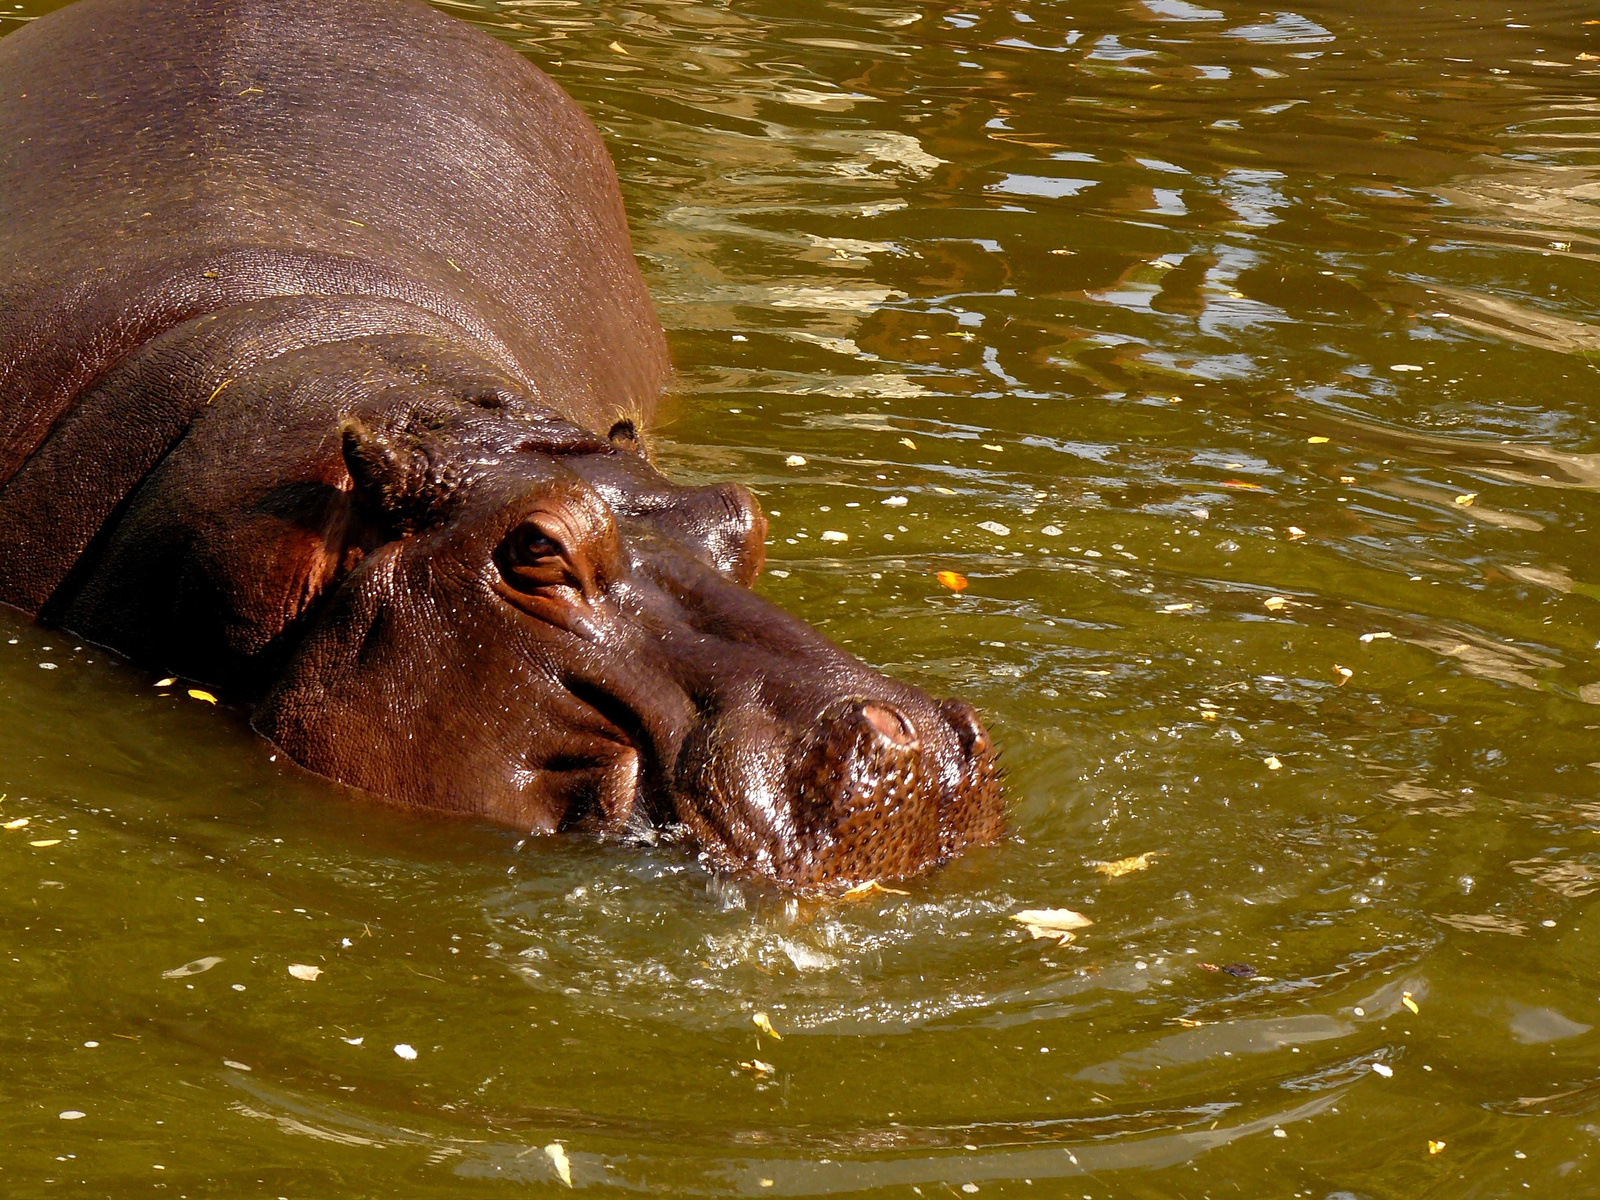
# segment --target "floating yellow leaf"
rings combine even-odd
[[[1348,475],[1341,475],[1338,480],[1344,484],[1353,484],[1357,482],[1356,477]]]
[[[1309,444],[1323,444],[1328,443],[1330,439],[1325,436],[1310,436],[1307,440]]]
[[[804,456],[797,454],[791,454],[785,458],[785,465],[792,467],[801,467],[807,465],[807,461]]]
[[[1275,756],[1268,756],[1263,761],[1267,768],[1274,771],[1282,769],[1282,762]]]
[[[154,686],[158,688],[173,686],[178,680],[174,677],[167,677],[158,681]]]
[[[1339,676],[1338,686],[1343,686],[1353,675],[1352,669],[1336,664],[1333,669],[1335,674]]]
[[[1429,1155],[1437,1154],[1446,1148],[1446,1143],[1443,1141],[1437,1141],[1430,1138],[1427,1142]]]
[[[1181,602],[1167,605],[1162,608],[1163,612],[1170,613],[1186,611],[1191,611],[1194,607],[1193,603],[1185,602]]]
[[[321,968],[313,965],[296,963],[287,967],[288,973],[295,978],[309,982],[314,981],[323,973]]]
[[[1296,526],[1288,526],[1286,532],[1291,540],[1298,540],[1306,536],[1305,531]]]
[[[29,842],[30,846],[37,848],[46,848],[55,846],[60,844],[61,839],[44,839]]]
[[[775,1030],[766,1012],[757,1012],[752,1015],[752,1021],[760,1031],[778,1040],[782,1040],[782,1035]]]
[[[1420,1010],[1413,997],[1412,993],[1405,991],[1402,996],[1402,1004],[1414,1014],[1418,1014]]]
[[[941,585],[955,592],[960,592],[968,587],[968,580],[960,573],[950,570],[942,570],[936,573],[936,578]]]
[[[558,1176],[568,1188],[573,1186],[569,1159],[562,1144],[558,1142],[552,1142],[544,1147],[544,1152],[552,1163]]]
[[[25,817],[15,819],[4,824],[3,827],[6,830],[16,830],[27,826],[30,822],[30,818]]]
[[[625,55],[630,54],[620,42],[614,41],[607,47],[615,52]]]
[[[1275,612],[1280,611],[1287,607],[1290,603],[1285,597],[1274,595],[1267,598],[1263,601],[1263,605],[1270,611]]]
[[[910,895],[907,891],[888,887],[875,880],[870,880],[851,887],[841,894],[841,899],[851,900],[864,898],[875,893],[903,896]]]
[[[904,437],[899,440],[900,444],[905,446],[910,449],[914,450],[917,448],[915,442],[908,437]]]
[[[212,694],[206,691],[199,689],[188,689],[187,695],[193,699],[209,703],[213,705],[217,704],[217,698]]]
[[[1117,878],[1134,872],[1146,870],[1154,857],[1160,856],[1163,852],[1146,852],[1141,854],[1112,861],[1102,861],[1090,863],[1094,870],[1111,878]]]
[[[1256,483],[1238,480],[1228,480],[1223,482],[1222,486],[1236,490],[1247,490],[1251,491],[1264,490],[1264,486],[1260,484]]]
[[[1075,940],[1075,931],[1093,924],[1092,920],[1080,913],[1069,909],[1043,909],[1039,910],[1027,910],[1011,915],[1010,919],[1023,925],[1034,938],[1053,938],[1063,945]]]
[[[1471,506],[1477,498],[1477,493],[1465,493],[1457,495],[1453,500],[1456,505],[1464,507]]]
[[[774,1065],[759,1059],[744,1060],[739,1063],[740,1068],[759,1077],[764,1077],[774,1074],[776,1070]]]

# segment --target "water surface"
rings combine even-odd
[[[1016,837],[896,892],[824,906],[711,877],[683,848],[537,839],[360,806],[285,767],[243,722],[63,634],[0,618],[0,817],[30,822],[0,835],[0,1192],[8,1196],[509,1197],[577,1188],[672,1195],[1442,1198],[1600,1194],[1600,661],[1600,331],[1600,25],[1584,3],[1314,4],[1289,12],[1172,0],[942,4],[510,0],[448,5],[548,69],[596,118],[617,160],[638,244],[679,368],[657,454],[679,477],[744,479],[770,510],[773,538],[763,590],[880,667],[979,704],[1004,747]],[[1061,906],[1093,919],[1071,946],[1029,936],[1011,914]],[[27,0],[0,30],[55,7]]]

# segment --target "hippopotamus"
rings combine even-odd
[[[474,816],[525,831],[683,832],[713,866],[808,890],[910,876],[1004,832],[996,749],[973,707],[882,676],[751,589],[764,563],[766,519],[748,488],[677,484],[651,466],[648,425],[670,373],[667,344],[633,254],[616,173],[595,127],[553,80],[491,36],[413,0],[79,0],[0,39],[0,601],[239,705],[256,730],[305,770],[405,807]]]

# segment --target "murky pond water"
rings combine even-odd
[[[680,374],[658,454],[679,475],[748,481],[773,517],[768,593],[880,666],[980,705],[1004,747],[1016,837],[897,892],[819,906],[710,877],[683,849],[544,839],[364,808],[284,767],[242,722],[64,635],[0,617],[0,1192],[8,1196],[510,1196],[573,1187],[662,1194],[1129,1197],[1576,1197],[1600,1194],[1600,440],[1600,26],[1592,3],[1333,4],[1264,13],[1228,0],[975,4],[507,0],[450,7],[522,49],[577,96],[608,136]],[[1061,906],[1093,919],[1071,946],[1029,936],[1011,914]],[[27,0],[0,30],[54,6]]]

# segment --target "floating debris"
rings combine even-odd
[[[1338,686],[1343,686],[1349,679],[1353,677],[1353,670],[1341,665],[1335,664],[1333,668],[1335,674],[1339,676]]]
[[[1161,611],[1167,613],[1190,611],[1194,609],[1194,604],[1190,602],[1179,602],[1164,606]]]
[[[295,963],[288,965],[287,970],[290,975],[297,979],[309,982],[316,981],[323,972],[321,967],[308,964]]]
[[[1291,540],[1298,540],[1306,536],[1306,532],[1302,529],[1296,526],[1290,525],[1286,531]]]
[[[861,899],[876,893],[900,896],[906,896],[911,893],[904,890],[888,887],[875,880],[870,880],[851,887],[841,894],[840,899],[845,900],[854,900]]]
[[[1474,503],[1477,497],[1477,493],[1462,493],[1454,497],[1454,504],[1463,507],[1469,507]]]
[[[394,1045],[393,1050],[396,1055],[407,1061],[414,1061],[418,1056],[418,1052],[411,1045],[404,1043]]]
[[[1307,440],[1309,444],[1326,444],[1331,440],[1325,436],[1310,436]]]
[[[179,967],[162,972],[162,978],[169,979],[179,979],[202,973],[209,970],[225,960],[219,956],[207,956],[189,962]]]
[[[1394,639],[1394,634],[1387,631],[1379,631],[1362,634],[1359,639],[1362,643],[1369,643],[1375,640]]]
[[[23,817],[6,822],[1,828],[8,830],[16,830],[26,827],[30,822],[31,818]]]
[[[826,530],[820,536],[822,541],[828,542],[841,543],[849,540],[848,534],[842,531],[830,530]]]
[[[1415,1001],[1411,992],[1405,991],[1402,995],[1402,1003],[1408,1010],[1414,1014],[1420,1014],[1420,1008]]]
[[[940,584],[950,590],[957,592],[965,590],[968,586],[968,580],[960,573],[950,570],[942,570],[937,572],[935,577]]]
[[[1255,966],[1245,963],[1236,963],[1222,966],[1218,968],[1221,972],[1240,979],[1251,979],[1257,977],[1259,973]]]
[[[210,692],[200,689],[188,689],[187,693],[190,698],[208,703],[213,705],[217,705],[217,698]]]
[[[1372,1071],[1385,1079],[1393,1077],[1393,1069],[1385,1063],[1380,1062],[1372,1064]]]
[[[763,1011],[752,1014],[752,1022],[760,1031],[777,1040],[783,1040],[782,1035],[777,1032],[772,1024],[768,1014]]]
[[[79,1110],[70,1109],[62,1111],[58,1115],[59,1119],[69,1121],[79,1120],[85,1117],[86,1113]]]
[[[244,1063],[233,1060],[228,1060],[224,1059],[222,1064],[231,1069],[246,1072],[251,1072],[252,1068]]]
[[[30,841],[29,846],[36,848],[49,848],[61,844],[61,839],[43,839]]]
[[[986,521],[978,523],[977,528],[984,530],[993,534],[998,537],[1006,537],[1010,535],[1011,531],[1009,527],[994,521]]]
[[[774,1065],[759,1059],[739,1061],[739,1068],[764,1079],[776,1073],[776,1069]]]
[[[1080,913],[1069,909],[1041,909],[1037,910],[1025,910],[1011,915],[1010,919],[1023,925],[1034,938],[1054,938],[1062,946],[1075,940],[1075,931],[1092,925],[1093,921]]]
[[[1138,855],[1111,861],[1099,861],[1088,864],[1096,871],[1111,878],[1116,878],[1136,872],[1148,869],[1151,860],[1165,852],[1146,852]]]
[[[1225,480],[1222,485],[1227,488],[1237,490],[1259,491],[1265,490],[1264,485],[1252,482],[1237,480]]]
[[[1275,756],[1267,756],[1263,761],[1265,766],[1270,770],[1274,771],[1281,770],[1283,765],[1279,759]]]
[[[1438,1154],[1446,1148],[1446,1141],[1429,1139],[1427,1141],[1428,1154],[1433,1155]]]
[[[1267,597],[1262,603],[1269,611],[1276,612],[1281,611],[1289,606],[1290,602],[1287,598],[1277,595]]]
[[[544,1152],[553,1165],[557,1175],[566,1186],[573,1187],[569,1158],[562,1144],[558,1142],[552,1142],[544,1147]]]
[[[172,686],[177,683],[176,677],[166,677],[156,682],[154,686],[160,688]]]
[[[901,495],[891,495],[881,501],[881,505],[894,508],[905,507],[908,503],[908,498]]]
[[[785,458],[785,465],[791,467],[802,467],[807,465],[807,458],[798,454],[792,454]]]
[[[899,440],[899,444],[906,446],[908,448],[913,450],[917,449],[915,442],[908,437],[903,437]]]

